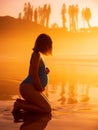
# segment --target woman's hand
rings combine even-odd
[[[49,68],[46,67],[46,74],[49,74],[50,71]]]
[[[36,88],[37,91],[42,92],[46,89],[44,88],[40,87],[42,88]]]

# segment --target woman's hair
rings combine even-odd
[[[39,52],[44,53],[51,49],[52,49],[52,41],[49,35],[42,33],[44,34],[40,34],[37,38],[35,42],[35,45],[33,49],[35,52]]]

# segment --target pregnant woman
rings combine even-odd
[[[15,101],[14,106],[12,113],[16,113],[20,111],[21,109],[27,111],[31,112],[44,113],[51,113],[51,107],[47,99],[43,93],[42,93],[45,89],[46,86],[48,82],[48,79],[47,74],[49,73],[49,69],[45,67],[45,64],[43,59],[41,55],[51,55],[52,53],[52,41],[49,35],[45,34],[40,34],[37,38],[35,42],[34,49],[33,47],[33,52],[31,56],[29,69],[28,76],[24,79],[20,85],[20,93],[22,97],[25,100],[18,99]]]

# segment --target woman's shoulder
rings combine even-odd
[[[31,57],[33,57],[36,58],[34,57],[40,58],[40,56],[41,58],[40,53],[33,52]]]
[[[40,53],[33,52],[31,56],[31,61],[34,61],[42,59],[41,58],[41,57]]]

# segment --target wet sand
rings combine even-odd
[[[98,128],[98,104],[94,104],[96,103],[91,104],[86,102],[86,103],[68,104],[65,105],[60,107],[61,106],[55,106],[55,110],[52,111],[52,116],[48,115],[38,115],[32,114],[28,115],[28,114],[24,116],[25,118],[25,120],[19,120],[23,122],[14,122],[14,118],[12,114],[11,113],[12,108],[13,104],[13,101],[0,101],[0,130],[32,130],[30,129],[39,130],[55,130],[53,129],[60,130],[80,130],[85,130],[89,129],[90,130],[97,130]]]
[[[93,86],[90,86],[89,89],[89,93],[86,91],[88,90],[85,86],[84,88],[85,94],[82,93],[82,96],[78,91],[77,96],[73,96],[75,95],[75,91],[72,90],[72,87],[70,91],[72,95],[70,95],[70,92],[68,96],[66,93],[67,89],[69,88],[68,85],[63,86],[60,84],[56,85],[54,89],[51,84],[49,84],[45,93],[47,95],[53,110],[52,111],[51,115],[43,115],[27,113],[18,114],[15,116],[13,116],[11,112],[13,108],[13,103],[15,102],[15,98],[19,97],[18,93],[16,96],[15,94],[11,95],[11,90],[9,94],[8,91],[5,90],[5,92],[8,96],[3,97],[1,101],[0,99],[0,130],[32,130],[30,129],[39,130],[88,130],[86,129],[93,130],[97,130],[98,128],[98,98],[97,96],[98,92],[98,88]],[[11,80],[8,85],[10,89],[10,83],[12,84]],[[10,97],[9,100],[6,98]],[[15,85],[14,82],[13,85]],[[81,88],[81,86],[78,87]],[[66,88],[66,92],[65,90]],[[93,92],[93,96],[92,94]]]

